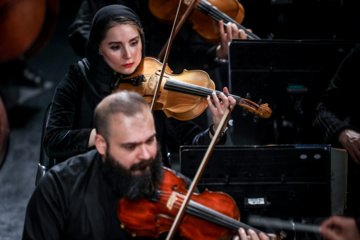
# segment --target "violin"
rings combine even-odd
[[[130,201],[122,198],[118,203],[117,214],[123,228],[134,236],[151,236],[157,238],[161,233],[168,232],[187,192],[185,179],[178,176],[171,170],[164,167],[163,180],[158,190],[158,197],[155,199],[141,199],[137,201]],[[192,195],[184,217],[179,227],[178,234],[185,239],[201,239],[205,240],[222,239],[230,239],[240,227],[247,229],[252,228],[255,232],[260,233],[260,231],[240,222],[240,212],[235,202],[232,197],[224,193],[205,190],[203,193]]]
[[[244,30],[247,35],[248,39],[259,40],[259,37],[246,29],[241,23],[244,17],[244,7],[236,0],[195,0],[196,4],[195,8],[188,17],[188,19],[193,25],[193,29],[209,42],[213,44],[216,44],[220,42],[220,35],[218,27],[218,22],[222,19],[225,25],[230,22],[236,24],[238,28]],[[164,22],[170,22],[174,21],[177,8],[179,1],[171,0],[149,0],[149,8],[153,15]],[[184,2],[180,7],[179,15],[183,14],[188,7],[191,1],[187,0],[184,0]]]
[[[199,70],[186,70],[180,74],[172,74],[172,70],[166,64],[165,72],[156,101],[155,105],[153,110],[163,110],[167,117],[172,117],[183,121],[187,121],[198,117],[208,106],[206,97],[211,95],[214,90],[217,96],[222,92],[215,90],[215,85],[206,72]],[[157,59],[149,57],[145,57],[140,64],[137,71],[120,83],[115,91],[125,90],[137,92],[145,98],[149,105],[151,104],[159,78],[160,71],[163,66]],[[237,105],[241,106],[244,110],[254,114],[256,117],[267,118],[271,116],[272,112],[267,103],[259,105],[251,101],[229,93],[228,96],[232,96],[236,101]]]

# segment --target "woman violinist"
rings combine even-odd
[[[86,47],[86,57],[75,64],[71,65],[69,72],[56,88],[49,112],[43,143],[47,154],[51,158],[55,158],[57,163],[77,154],[83,153],[93,148],[96,132],[94,128],[93,113],[95,108],[100,101],[116,89],[116,83],[121,82],[123,78],[135,72],[145,55],[145,39],[140,21],[136,14],[127,8],[114,5],[106,8],[95,17],[90,31],[89,40]],[[181,121],[171,118],[166,118],[162,111],[155,111],[154,116],[156,125],[157,137],[162,147],[163,156],[166,156],[166,143],[173,140],[179,145],[204,144],[209,144],[212,137],[210,129],[203,131],[196,125],[190,121]],[[227,98],[224,94],[220,94],[219,99],[214,93],[212,97],[214,104],[207,100],[213,117],[212,130],[216,131],[218,125],[223,114],[223,109],[236,102],[232,97]],[[116,16],[127,17],[126,21],[122,20],[111,20]],[[164,159],[164,166],[171,166],[168,161]],[[117,13],[118,7],[122,10]],[[221,144],[225,139],[220,139]],[[224,92],[228,93],[225,87]]]
[[[69,40],[75,52],[81,56],[85,56],[85,49],[84,47],[89,35],[89,31],[92,19],[96,12],[103,7],[112,4],[122,4],[132,9],[137,13],[142,23],[146,37],[146,56],[157,57],[170,35],[171,28],[171,24],[166,23],[156,18],[151,12],[149,7],[150,1],[146,0],[135,1],[131,0],[83,0],[78,11],[75,19],[69,29]],[[180,73],[185,69],[211,69],[217,66],[223,62],[228,58],[228,43],[233,39],[246,39],[246,35],[244,31],[240,29],[234,24],[227,24],[225,32],[221,21],[219,25],[221,40],[220,44],[211,44],[201,37],[198,33],[193,30],[193,25],[189,23],[184,24],[175,38],[171,48],[168,63],[174,73]],[[173,1],[175,6],[177,1]],[[164,9],[165,14],[168,9]]]

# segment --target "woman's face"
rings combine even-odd
[[[113,27],[109,29],[105,37],[101,42],[99,48],[99,53],[103,56],[106,63],[114,70],[122,74],[128,75],[133,73],[141,61],[142,55],[142,45],[141,38],[139,33],[134,26],[127,24],[121,24]]]

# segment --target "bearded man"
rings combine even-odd
[[[96,108],[94,117],[96,129],[95,143],[96,149],[80,155],[75,156],[51,168],[39,182],[27,206],[23,235],[23,239],[50,240],[67,239],[84,239],[89,240],[94,239],[134,239],[134,237],[123,229],[117,215],[117,208],[119,201],[123,198],[130,200],[137,200],[142,198],[155,199],[163,176],[163,167],[159,149],[157,145],[155,128],[153,116],[145,99],[135,92],[121,91],[110,95],[103,99]],[[243,229],[239,229],[239,235],[242,240],[259,240],[258,235],[253,231],[245,233]],[[262,232],[259,236],[262,240],[270,239]]]
[[[145,197],[153,197],[162,179],[163,167],[157,144],[155,127],[152,113],[143,97],[133,92],[124,91],[110,95],[101,101],[95,111],[95,118],[96,132],[95,143],[96,149],[84,154],[75,156],[62,163],[52,167],[38,184],[28,204],[25,221],[23,239],[132,239],[133,237],[121,228],[121,224],[117,216],[117,204],[122,197],[131,200],[135,200]]]

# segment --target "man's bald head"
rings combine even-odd
[[[119,91],[104,98],[98,105],[95,110],[94,117],[95,122],[95,126],[97,133],[107,139],[110,132],[110,121],[113,116],[119,114],[129,117],[135,116],[135,115],[144,111],[150,111],[149,107],[147,103],[143,97],[137,93],[132,91]]]

